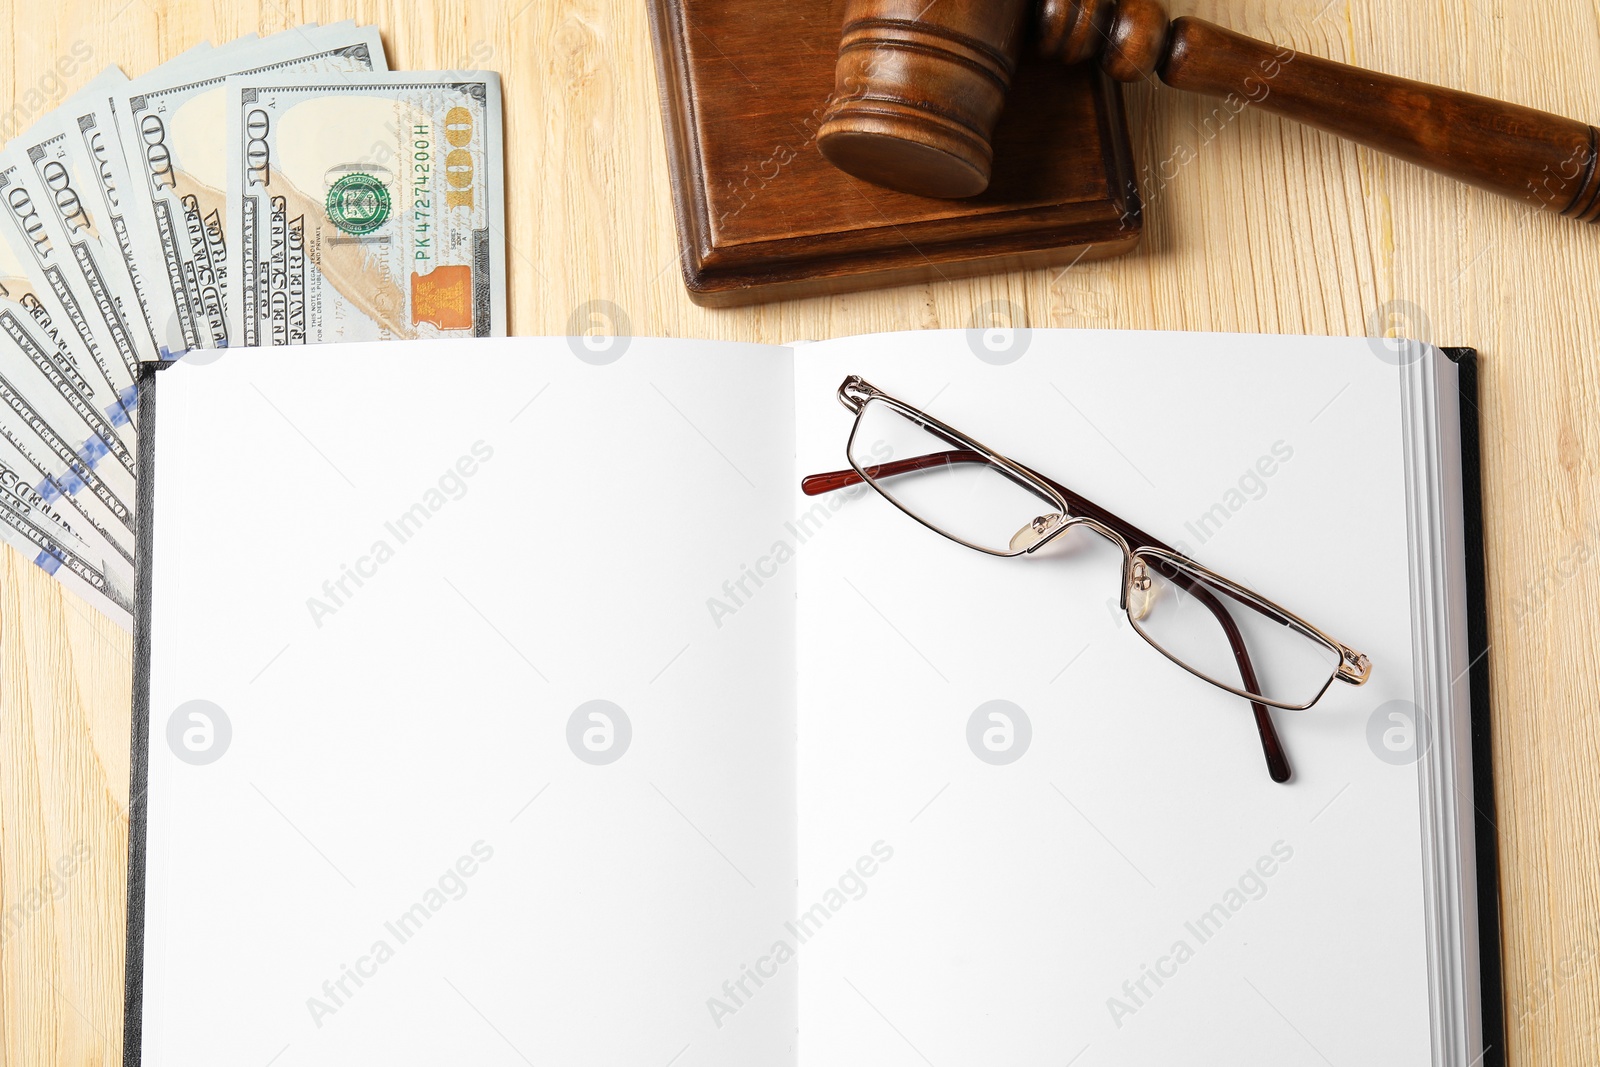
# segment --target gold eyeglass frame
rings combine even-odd
[[[1370,679],[1372,660],[1275,602],[1176,551],[1049,478],[853,375],[838,387],[838,399],[855,417],[845,449],[852,469],[810,476],[801,485],[811,496],[863,482],[917,523],[959,544],[986,554],[1007,558],[1032,554],[1075,527],[1087,527],[1119,547],[1123,556],[1119,606],[1137,633],[1164,657],[1201,680],[1253,703],[1273,780],[1287,781],[1288,768],[1265,708],[1296,712],[1308,710],[1321,700],[1335,680],[1359,687]],[[1150,564],[1168,580],[1180,585],[1187,573],[1319,644],[1336,657],[1337,665],[1313,697],[1300,704],[1275,700],[1244,687],[1254,683],[1254,671],[1236,627],[1220,603],[1208,605],[1229,638],[1241,667],[1241,685],[1232,684],[1191,666],[1167,650],[1141,625],[1145,611],[1134,612],[1129,596],[1151,587]],[[1006,551],[970,542],[913,511],[880,484],[877,479],[956,463],[983,462],[1055,508],[1019,531]],[[953,447],[954,451],[863,466],[854,457],[865,410],[870,403],[882,403]],[[1190,594],[1210,596],[1203,585],[1193,585]]]

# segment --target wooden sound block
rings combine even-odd
[[[1024,59],[1008,106],[995,132],[993,178],[985,193],[967,200],[940,200],[893,192],[847,175],[820,156],[815,135],[833,92],[843,13],[842,0],[785,0],[776,4],[742,0],[650,0],[657,67],[685,283],[696,304],[728,306],[1056,265],[1133,250],[1142,232],[1142,215],[1120,87],[1091,64],[1069,67]]]

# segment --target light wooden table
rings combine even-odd
[[[779,342],[876,330],[964,326],[977,305],[1003,297],[1021,306],[1032,325],[1365,335],[1374,316],[1401,307],[1414,337],[1481,349],[1492,650],[1509,1039],[1515,1065],[1592,1067],[1600,1058],[1600,629],[1600,230],[1545,217],[1258,113],[1246,113],[1208,140],[1200,123],[1210,106],[1144,85],[1130,91],[1131,126],[1150,201],[1147,244],[1132,257],[1100,264],[716,313],[690,304],[678,275],[651,50],[641,1],[537,0],[465,4],[211,2],[171,0],[129,0],[0,1],[12,58],[0,80],[0,122],[15,121],[113,61],[135,75],[197,42],[351,17],[380,25],[394,68],[496,68],[505,78],[513,333],[567,333],[570,312],[587,299],[609,299],[625,310],[636,333]],[[7,549],[0,572],[0,1065],[120,1064],[131,640]],[[1309,52],[1600,121],[1600,9],[1595,0],[1411,0],[1174,0],[1173,6]],[[1176,153],[1195,158],[1172,174],[1158,168]]]

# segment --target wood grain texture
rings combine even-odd
[[[835,96],[816,138],[821,154],[845,172],[880,186],[928,197],[969,198],[986,190],[992,166],[1007,164],[1007,154],[991,137],[1000,114],[1015,115],[1012,98],[1041,113],[1024,86],[1011,84],[1023,52],[1062,55],[1079,70],[1085,46],[1072,43],[1085,35],[1106,74],[1120,82],[1150,81],[1154,74],[1171,87],[1220,98],[1233,113],[1247,106],[1294,119],[1420,166],[1582,221],[1600,220],[1600,128],[1529,107],[1346,64],[1255,38],[1189,15],[1170,21],[1162,0],[1003,0],[940,0],[846,0]]]
[[[1481,349],[1491,620],[1511,1062],[1528,1067],[1589,1067],[1600,1059],[1600,630],[1593,622],[1600,584],[1600,296],[1587,276],[1600,259],[1595,229],[1527,209],[1260,112],[1217,113],[1215,103],[1139,83],[1129,87],[1130,124],[1147,197],[1145,245],[1132,256],[1075,267],[725,311],[695,307],[681,286],[644,4],[577,0],[481,5],[265,3],[234,6],[186,0],[66,0],[52,5],[0,0],[11,60],[0,74],[0,122],[35,93],[54,101],[93,73],[49,74],[81,39],[97,59],[138,73],[199,40],[351,17],[380,24],[395,67],[499,69],[505,76],[513,331],[563,334],[585,301],[611,301],[636,333],[774,342],[889,329],[965,326],[986,302],[1008,300],[1031,325],[1367,334],[1370,322],[1396,321],[1423,339]],[[25,921],[0,944],[0,1064],[26,1066],[119,1063],[130,641],[7,550],[0,562],[0,915],[22,905]],[[1600,117],[1600,7],[1592,0],[1513,4],[1506,0],[1172,0],[1171,9],[1307,52],[1569,115]],[[85,856],[69,878],[52,880],[51,868],[74,853]]]

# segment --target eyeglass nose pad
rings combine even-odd
[[[1135,621],[1142,621],[1148,616],[1159,595],[1159,590],[1154,584],[1148,572],[1146,564],[1141,560],[1135,560],[1130,573],[1127,607],[1130,618]]]
[[[1059,513],[1052,513],[1036,517],[1016,532],[1010,540],[1010,549],[1018,552],[1030,550],[1059,528],[1066,517]]]

